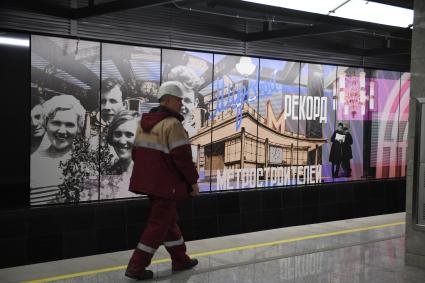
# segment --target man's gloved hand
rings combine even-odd
[[[193,197],[199,195],[199,187],[198,183],[196,183],[192,185],[192,192],[190,192],[190,195]]]

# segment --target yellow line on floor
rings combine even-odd
[[[294,242],[325,237],[341,235],[351,233],[359,232],[377,229],[395,226],[399,226],[406,223],[403,221],[385,224],[365,227],[364,227],[319,234],[297,237],[276,241],[241,246],[230,248],[198,253],[190,254],[191,257],[201,257],[213,255],[233,252],[242,250],[258,248],[276,245],[285,243],[289,243]],[[23,283],[35,283],[50,282],[58,280],[68,279],[78,277],[93,275],[97,274],[125,269],[127,265],[118,266],[94,270],[83,272],[75,273],[52,277],[28,281],[23,281]],[[167,262],[171,262],[169,258],[165,258],[163,259],[153,260],[151,264],[158,264]]]

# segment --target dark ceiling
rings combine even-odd
[[[376,2],[384,4],[396,6],[409,9],[413,9],[413,0],[373,0],[369,2]]]
[[[187,13],[184,15],[199,17],[214,16],[217,20],[208,24],[210,29],[223,30],[227,37],[247,43],[256,42],[283,42],[292,46],[308,47],[318,50],[340,52],[354,56],[388,58],[410,62],[410,55],[412,31],[410,28],[400,28],[333,17],[262,5],[236,0],[176,0],[172,1],[156,0],[146,0],[142,1],[126,0],[46,0],[39,1],[30,0],[3,0],[0,6],[12,6],[16,9],[21,9],[72,20],[91,19],[108,14],[120,12],[125,18],[125,13],[133,13],[150,8],[164,6],[169,9],[173,9]],[[226,18],[245,21],[245,30],[225,28],[216,23]],[[377,2],[406,8],[413,9],[413,0],[374,0]]]

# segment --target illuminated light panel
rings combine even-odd
[[[406,28],[413,24],[413,19],[414,15],[413,10],[362,0],[352,0],[341,7],[337,9],[336,8],[345,2],[345,0],[322,0],[318,1],[306,0],[244,0],[244,1],[296,10],[313,13],[332,16],[349,19],[380,24]],[[330,11],[335,9],[335,13],[329,13]]]
[[[0,36],[0,44],[6,45],[19,46],[25,47],[29,47],[29,39],[19,39],[17,38]]]

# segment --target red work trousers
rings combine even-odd
[[[147,225],[135,250],[129,264],[130,267],[139,270],[144,270],[151,262],[151,260],[158,247],[163,243],[171,258],[173,267],[178,267],[186,265],[191,260],[186,254],[186,246],[183,239],[180,228],[177,224],[178,217],[175,200],[165,199],[151,196],[150,199],[151,204],[150,215],[148,219]]]

